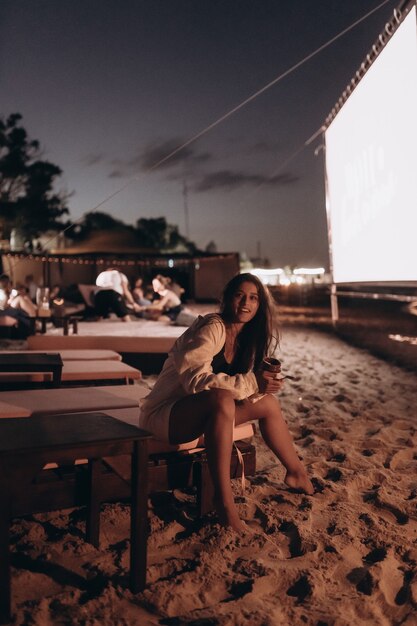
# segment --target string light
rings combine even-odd
[[[231,253],[217,254],[213,256],[199,256],[183,258],[179,257],[174,259],[170,256],[164,257],[149,257],[138,259],[92,258],[84,258],[69,256],[56,255],[47,257],[42,255],[9,252],[3,255],[7,258],[9,262],[18,260],[21,261],[25,260],[43,263],[57,263],[77,265],[101,265],[127,267],[143,266],[154,266],[170,268],[180,266],[192,266],[196,269],[200,268],[201,262],[214,262],[221,260],[236,258],[236,253]]]

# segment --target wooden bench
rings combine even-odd
[[[80,334],[67,336],[47,335],[31,335],[27,340],[29,349],[32,350],[60,352],[64,350],[78,350],[85,351],[105,349],[115,351],[121,355],[124,362],[139,369],[145,374],[158,374],[161,370],[168,353],[176,340],[178,336],[144,336],[136,335],[132,336],[98,335],[86,335]],[[103,332],[106,330],[104,326]]]
[[[26,351],[19,350],[18,354],[54,354],[59,353],[63,361],[79,361],[86,360],[90,361],[105,360],[112,360],[121,361],[122,359],[121,355],[113,350],[99,349],[92,350],[88,349],[83,350],[71,349],[63,349],[59,350],[30,350]],[[8,350],[2,350],[1,355],[16,354],[16,351]]]
[[[0,417],[35,417],[40,414],[57,415],[102,411],[128,424],[138,426],[139,421],[140,401],[150,392],[143,384],[97,387],[80,387],[75,394],[73,389],[24,390],[17,394],[12,391],[0,392]],[[149,440],[149,492],[169,490],[193,486],[196,488],[198,507],[201,515],[212,509],[212,484],[208,470],[204,447],[204,442],[201,438],[175,447],[153,438]],[[243,454],[245,475],[253,475],[256,470],[256,449],[250,442],[254,432],[252,424],[245,424],[234,428],[234,438],[236,445]],[[128,459],[113,460],[107,464],[115,474],[106,476],[107,498],[128,497],[125,482],[130,472]],[[241,477],[242,469],[234,449],[231,465],[231,478]],[[75,505],[69,501],[66,506]],[[104,467],[103,472],[109,472]]]
[[[112,360],[104,360],[94,361],[82,360],[78,361],[72,360],[65,360],[63,365],[59,384],[76,386],[96,384],[120,381],[128,385],[141,378],[141,371],[120,361]],[[52,375],[46,366],[42,369],[45,373],[41,371],[34,373],[23,364],[18,372],[14,369],[7,371],[7,360],[14,361],[19,352],[3,358],[4,367],[0,374],[0,388],[4,389],[35,386],[43,383],[50,384],[52,380]],[[32,357],[28,352],[27,361],[34,361],[43,355],[34,352]],[[44,355],[52,360],[53,354]]]

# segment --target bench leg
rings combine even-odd
[[[87,509],[86,520],[86,540],[97,548],[99,547],[100,515],[101,502],[99,485],[100,479],[100,459],[90,459],[88,465],[88,482],[89,480],[88,489]]]
[[[135,442],[132,454],[131,471],[131,526],[130,549],[130,588],[133,593],[137,593],[145,588],[146,582],[147,555],[148,513],[148,444],[147,440],[144,440]]]
[[[204,459],[196,461],[194,467],[194,475],[195,485],[197,489],[197,505],[198,513],[200,517],[214,510],[214,488],[206,459]]]

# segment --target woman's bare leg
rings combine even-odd
[[[258,419],[261,433],[266,443],[271,450],[283,464],[287,471],[285,481],[289,487],[301,490],[308,494],[313,494],[314,490],[313,486],[302,463],[297,454],[294,445],[293,440],[283,416],[279,402],[275,396],[268,394],[261,399],[254,403],[247,401],[238,404],[236,408],[236,423],[240,424],[251,420]]]
[[[20,309],[27,313],[31,317],[36,317],[36,313],[37,313],[36,309],[34,305],[28,297],[20,295],[17,295],[10,304],[13,308]]]
[[[185,397],[178,401],[171,410],[169,429],[170,443],[180,443],[193,440],[204,432],[207,457],[210,473],[213,481],[215,496],[215,504],[221,525],[232,527],[239,532],[244,532],[246,526],[240,519],[234,501],[230,478],[230,464],[233,439],[233,427],[235,416],[235,404],[232,394],[226,390],[215,389]]]

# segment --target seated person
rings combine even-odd
[[[34,278],[33,274],[29,274],[25,277],[24,282],[25,286],[27,290],[29,296],[32,301],[32,302],[36,302],[36,297],[38,286],[34,280]]]
[[[259,279],[251,274],[241,274],[233,278],[225,287],[220,313],[201,316],[175,343],[151,392],[142,402],[139,425],[159,439],[174,445],[191,441],[204,434],[208,466],[214,487],[215,505],[220,523],[243,534],[248,530],[235,504],[230,478],[230,467],[234,424],[238,425],[259,419],[261,435],[268,447],[286,469],[285,481],[289,488],[313,495],[314,488],[298,455],[275,394],[281,390],[284,379],[279,374],[267,371],[262,366],[263,359],[274,353],[278,338],[273,300]]]
[[[150,305],[145,308],[145,316],[149,319],[158,319],[165,314],[171,321],[175,321],[183,307],[179,296],[173,291],[170,288],[171,279],[163,276],[159,274],[152,280],[152,284],[155,294],[160,297]]]
[[[124,274],[113,267],[109,267],[98,275],[96,281],[97,290],[95,290],[94,299],[96,311],[99,316],[104,318],[109,317],[110,313],[114,312],[116,316],[126,322],[130,321],[129,312],[140,312],[141,308],[136,304],[130,291],[127,277]]]
[[[185,293],[185,289],[178,283],[170,278],[170,283],[169,287],[179,298],[183,297]]]
[[[139,277],[136,279],[132,293],[135,302],[140,306],[147,306],[151,304],[151,300],[145,297],[145,294],[143,284],[143,279]]]
[[[25,287],[19,285],[17,289],[12,289],[12,284],[9,276],[3,273],[0,277],[0,315],[12,317],[17,320],[17,338],[25,338],[34,332],[34,319],[37,313],[36,309],[29,296]]]

